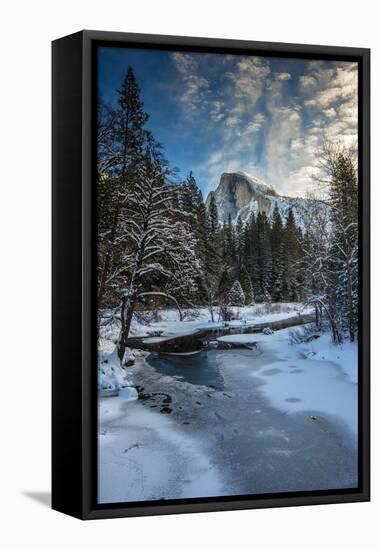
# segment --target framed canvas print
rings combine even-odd
[[[83,519],[361,501],[369,500],[369,50],[363,49],[85,31],[53,41],[53,508]]]

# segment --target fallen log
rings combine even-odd
[[[269,328],[273,330],[278,330],[295,326],[298,326],[313,322],[314,318],[310,315],[299,315],[289,318],[276,321],[259,323],[252,325],[218,327],[214,327],[198,330],[189,334],[179,335],[163,335],[159,337],[130,337],[127,342],[128,347],[141,349],[148,351],[160,353],[189,353],[201,350],[208,346],[209,341],[213,341],[220,336],[235,334],[261,333],[264,328]]]

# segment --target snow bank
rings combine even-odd
[[[125,368],[120,365],[115,346],[113,346],[113,351],[109,353],[100,350],[98,354],[98,391],[116,391],[123,396],[124,400],[131,400],[139,398],[136,390],[130,386]],[[136,352],[128,348],[127,347],[124,357],[124,361],[127,365],[131,360],[135,361]]]
[[[226,335],[216,339],[221,342],[243,344],[253,344],[261,342],[262,343],[274,343],[282,342],[286,347],[289,343],[289,338],[288,333],[289,329],[282,329],[269,334],[262,333],[253,333]]]
[[[332,344],[329,334],[323,334],[320,338],[309,343],[300,345],[301,348],[307,351],[314,360],[329,361],[338,365],[346,375],[350,382],[357,384],[358,382],[358,347],[357,342],[352,343],[347,341],[340,345]]]
[[[195,439],[179,432],[172,420],[158,413],[146,410],[138,403],[131,404],[126,411],[123,407],[123,399],[119,397],[110,400],[102,400],[99,405],[99,416],[100,424],[98,444],[99,454],[99,503],[119,502],[217,496],[222,493],[222,485],[214,468],[206,457]]]
[[[283,329],[270,334],[238,334],[219,337],[219,341],[249,344],[256,343],[261,352],[259,356],[247,359],[240,358],[231,364],[226,355],[222,361],[223,369],[249,368],[251,377],[257,377],[264,383],[261,387],[263,393],[269,400],[273,406],[288,414],[304,411],[314,411],[321,415],[328,414],[337,416],[347,425],[353,435],[357,437],[357,384],[358,358],[357,343],[346,342],[339,347],[332,343],[328,334],[323,335],[310,343],[291,345],[289,337],[291,329]]]
[[[283,365],[283,362],[271,363],[268,370],[267,365],[254,375],[258,377],[266,383],[262,387],[263,393],[268,397],[273,405],[287,413],[293,413],[301,411],[314,411],[320,414],[330,414],[341,418],[347,425],[353,434],[357,436],[357,388],[355,384],[347,383],[336,364],[326,361],[318,361],[306,359],[302,359],[291,365]]]

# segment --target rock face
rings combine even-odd
[[[214,195],[218,209],[220,223],[227,221],[230,214],[233,223],[237,223],[239,216],[244,223],[250,217],[251,213],[265,212],[268,217],[271,219],[276,203],[284,221],[289,209],[292,208],[296,221],[301,224],[302,211],[310,204],[306,199],[278,195],[274,188],[266,184],[257,178],[248,174],[241,172],[236,173],[223,173],[218,186],[216,190],[209,193],[206,200],[206,205],[208,208],[212,195]]]

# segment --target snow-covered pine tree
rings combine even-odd
[[[291,207],[288,211],[284,231],[283,264],[282,285],[283,299],[291,302],[298,301],[300,297],[298,275],[300,255],[299,234]]]
[[[354,341],[357,332],[358,314],[358,183],[356,162],[354,152],[342,147],[329,150],[328,164],[330,180],[329,185],[329,200],[332,228],[331,235],[329,292],[330,304],[340,331],[347,330],[350,341]]]
[[[241,285],[239,281],[237,279],[233,284],[228,293],[228,299],[229,305],[234,306],[243,306],[245,303],[245,295]]]
[[[196,254],[201,266],[201,270],[197,279],[197,294],[195,297],[199,305],[207,302],[207,294],[204,287],[204,279],[203,275],[206,269],[208,241],[209,237],[208,232],[208,222],[206,209],[201,191],[197,185],[195,178],[191,170],[185,181],[179,188],[179,203],[182,210],[187,216],[188,222],[195,237],[196,241]],[[213,246],[218,245],[215,242]]]
[[[271,228],[267,216],[265,212],[258,212],[257,221],[258,253],[257,261],[258,269],[259,283],[260,301],[271,302],[271,290],[272,268],[272,259],[270,235]]]
[[[309,204],[307,209],[303,211],[302,217],[303,235],[301,241],[301,269],[303,281],[303,288],[304,302],[313,306],[315,313],[315,320],[317,328],[321,331],[323,324],[325,318],[330,324],[332,332],[334,332],[333,326],[334,322],[330,317],[329,305],[327,295],[328,289],[328,285],[330,234],[330,214],[329,209],[325,203],[315,199],[309,196]]]
[[[245,265],[252,282],[253,289],[259,293],[260,285],[260,281],[258,265],[258,255],[259,243],[256,218],[253,212],[245,226],[245,235],[244,239],[245,243]]]
[[[245,304],[248,305],[254,305],[255,301],[253,288],[250,276],[245,266],[243,266],[241,271],[240,280],[241,286],[243,290],[245,297]]]
[[[322,176],[316,180],[328,194],[324,207],[324,218],[327,218],[326,222],[316,220],[314,230],[307,227],[303,239],[306,257],[311,265],[306,272],[310,280],[309,272],[312,268],[315,273],[312,283],[318,292],[307,298],[320,312],[324,312],[330,324],[333,342],[341,343],[347,333],[351,341],[355,341],[358,318],[358,183],[355,151],[338,143],[325,142],[319,161]],[[322,282],[317,284],[316,280]]]
[[[219,228],[218,213],[217,205],[216,202],[214,194],[212,194],[210,200],[210,202],[208,210],[208,218],[209,228],[210,230],[213,234],[217,232]]]
[[[238,279],[239,278],[244,264],[244,255],[245,249],[244,236],[244,225],[242,221],[240,216],[239,216],[236,223],[235,228],[234,234],[235,246],[235,268]]]
[[[151,150],[146,153],[144,165],[138,168],[138,175],[130,192],[126,198],[120,216],[120,225],[119,238],[124,247],[124,252],[117,269],[110,275],[108,283],[116,285],[121,298],[120,315],[121,327],[118,345],[118,353],[121,362],[124,354],[134,311],[138,301],[154,296],[160,296],[165,300],[171,300],[180,309],[178,298],[181,292],[187,293],[194,284],[194,278],[199,268],[195,252],[196,243],[187,223],[178,219],[173,207],[175,191],[172,185],[168,184],[161,166]],[[166,282],[161,291],[151,290],[151,281],[155,279]]]
[[[211,320],[214,321],[214,306],[219,287],[221,272],[222,261],[221,252],[221,236],[218,218],[218,211],[214,195],[211,195],[210,204],[206,216],[206,225],[204,239],[204,253],[202,275],[203,286],[207,297],[207,304],[211,316]]]
[[[245,303],[245,295],[241,285],[239,281],[237,279],[233,284],[228,293],[228,305],[231,306],[235,306],[238,308],[237,311],[237,319],[239,316],[239,307],[242,307]]]
[[[270,235],[272,259],[272,265],[271,294],[274,302],[280,302],[282,299],[282,287],[283,263],[284,231],[281,214],[276,203],[273,213],[271,231]]]
[[[237,254],[236,253],[236,240],[235,231],[232,222],[230,213],[229,213],[226,225],[224,227],[224,237],[225,245],[224,249],[225,255],[224,260],[229,267],[234,270],[236,263]]]
[[[120,252],[119,247],[120,241],[118,237],[121,205],[132,188],[139,167],[143,161],[143,152],[146,142],[149,138],[149,134],[145,128],[148,117],[143,107],[143,103],[140,98],[140,91],[131,67],[129,67],[118,94],[118,100],[116,109],[107,108],[106,115],[99,114],[98,125],[99,151],[98,160],[98,186],[100,197],[98,204],[98,223],[100,230],[98,234],[98,271],[99,275],[98,292],[98,304],[103,305],[103,296],[106,288],[109,272],[115,269]]]

